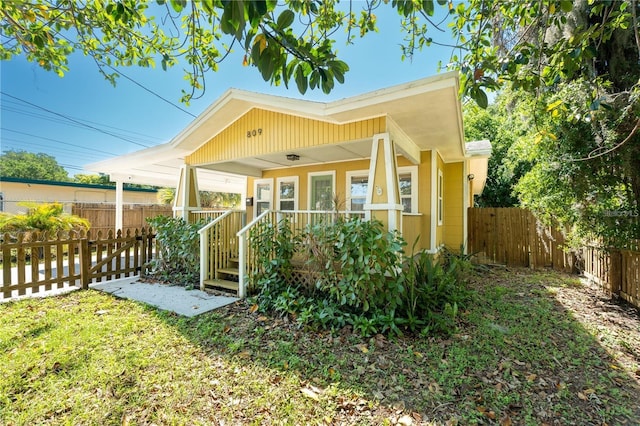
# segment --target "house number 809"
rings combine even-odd
[[[262,134],[262,129],[260,128],[256,129],[250,130],[247,131],[247,137],[249,138],[257,136]]]

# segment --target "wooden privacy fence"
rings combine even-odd
[[[90,223],[92,232],[102,231],[107,232],[115,228],[115,204],[111,203],[74,203],[72,206],[72,214],[87,219]],[[173,216],[172,206],[168,205],[125,204],[123,211],[123,230],[129,230],[140,229],[148,226],[145,219],[160,215],[169,216]]]
[[[480,258],[510,266],[520,266],[536,268],[545,267],[550,267],[556,270],[571,272],[574,266],[574,256],[564,250],[564,236],[558,229],[542,225],[529,210],[517,208],[468,208],[468,248],[469,252],[478,254]]]
[[[585,276],[595,282],[605,291],[611,295],[617,295],[640,308],[640,241],[630,241],[628,247],[624,249],[602,247],[598,244],[587,245],[579,250],[577,256],[564,250],[564,236],[559,230],[541,225],[529,210],[517,208],[470,208],[468,212],[468,238],[469,252],[478,254],[479,260],[486,260],[511,266],[520,266],[536,268],[543,267],[551,267],[559,271],[572,272],[582,269]],[[577,259],[583,261],[583,265],[576,262]]]
[[[635,306],[640,308],[640,251],[627,249],[606,248],[596,245],[589,245],[583,248],[582,252],[584,260],[584,275],[596,283],[605,291],[611,295],[617,295],[624,299]]]
[[[0,244],[2,271],[2,280],[0,284],[0,300],[40,292],[80,286],[86,289],[93,282],[131,276],[140,273],[145,264],[151,260],[155,252],[155,236],[149,228],[138,230],[114,233],[111,229],[105,236],[102,232],[79,232],[59,233],[54,236],[36,232],[30,233],[4,234]]]

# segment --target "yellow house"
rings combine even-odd
[[[464,245],[467,233],[467,209],[484,186],[491,146],[488,141],[465,142],[464,137],[458,75],[452,72],[328,103],[281,97],[230,89],[169,143],[89,166],[90,170],[110,173],[111,179],[141,183],[157,172],[164,162],[181,159],[175,213],[186,218],[193,217],[198,209],[197,191],[202,172],[217,174],[225,179],[224,190],[243,193],[247,210],[234,216],[229,212],[214,222],[233,221],[226,225],[224,249],[220,249],[219,232],[202,230],[202,286],[237,272],[241,284],[250,270],[250,254],[245,242],[248,229],[259,220],[276,220],[284,214],[295,214],[296,223],[303,223],[303,218],[329,211],[381,220],[388,229],[400,231],[410,246],[417,239],[419,249],[434,252],[444,245],[456,249]],[[214,229],[216,225],[210,223],[207,229]],[[238,293],[245,294],[242,284]]]

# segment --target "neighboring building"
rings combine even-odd
[[[0,177],[0,211],[11,213],[20,213],[26,211],[26,207],[18,205],[22,202],[36,202],[40,203],[59,202],[63,204],[66,212],[71,213],[71,206],[75,203],[115,203],[116,192],[115,186],[107,185],[52,181],[4,177]],[[124,204],[157,204],[157,189],[124,188]]]

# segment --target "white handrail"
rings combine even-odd
[[[205,283],[207,268],[209,261],[209,235],[208,230],[226,217],[234,212],[233,210],[229,210],[217,218],[210,222],[200,229],[198,231],[200,238],[200,290],[205,291]]]
[[[239,255],[238,262],[239,266],[238,287],[238,298],[245,298],[246,288],[246,280],[245,276],[246,268],[246,233],[259,221],[272,211],[267,210],[261,214],[244,227],[236,234],[239,240]]]
[[[220,216],[209,222],[204,226],[197,231],[200,235],[207,230],[220,221],[225,217],[235,212],[237,210],[228,210]]]
[[[244,234],[260,220],[265,216],[273,211],[270,210],[266,210],[239,231],[235,234],[239,237]]]

